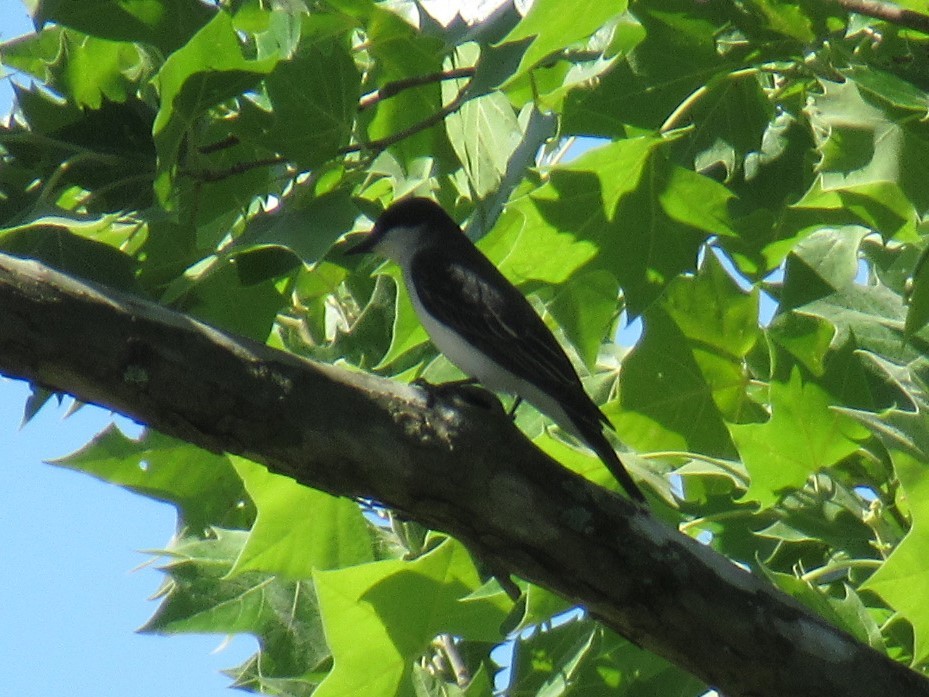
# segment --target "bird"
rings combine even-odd
[[[553,334],[526,298],[473,243],[441,206],[428,198],[414,196],[398,199],[383,211],[363,239],[348,250],[348,254],[372,253],[398,264],[415,312],[434,345],[462,372],[491,391],[509,394],[530,404],[564,430],[588,445],[622,486],[626,493],[639,504],[646,504],[646,498],[628,472],[603,431],[613,425],[585,391],[577,372]]]

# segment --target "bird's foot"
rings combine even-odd
[[[471,378],[456,380],[438,384],[431,383],[423,378],[417,378],[411,383],[424,390],[427,396],[427,406],[432,409],[438,401],[463,402],[486,409],[502,408],[500,403],[491,392],[480,386],[478,380]]]
[[[422,377],[417,377],[412,382],[413,385],[420,387],[428,391],[436,388],[447,389],[445,388],[452,389],[463,386],[474,385],[479,382],[474,378],[466,378],[458,380],[450,381],[443,383],[431,383],[426,379]]]

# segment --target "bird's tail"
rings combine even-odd
[[[603,432],[604,424],[611,425],[597,408],[598,419],[580,418],[576,414],[572,421],[577,434],[595,453],[630,497],[640,503],[647,504],[645,496],[627,471],[620,458]]]

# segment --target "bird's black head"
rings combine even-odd
[[[404,229],[427,229],[443,232],[450,230],[460,232],[460,228],[436,202],[422,197],[407,197],[394,202],[380,215],[371,231],[362,241],[347,252],[349,254],[357,254],[372,251],[393,231]]]

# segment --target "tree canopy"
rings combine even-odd
[[[929,18],[906,3],[658,0],[507,3],[483,16],[452,13],[451,3],[351,0],[84,0],[31,2],[37,31],[0,44],[0,63],[17,73],[15,114],[0,130],[0,372],[34,382],[27,418],[59,390],[127,414],[153,427],[136,440],[112,428],[58,463],[177,506],[178,533],[167,550],[163,596],[145,631],[252,633],[261,651],[230,673],[238,688],[278,695],[656,694],[874,694],[873,685],[898,685],[897,694],[929,694],[929,538],[929,421],[925,416],[929,306],[925,218],[929,208]],[[348,242],[394,200],[413,193],[435,198],[535,305],[564,345],[618,434],[617,447],[651,500],[650,516],[628,506],[601,462],[523,406],[511,425],[503,408],[476,387],[447,392],[430,386],[461,376],[427,341],[394,266],[344,255]],[[631,348],[615,341],[631,322],[642,327]]]

